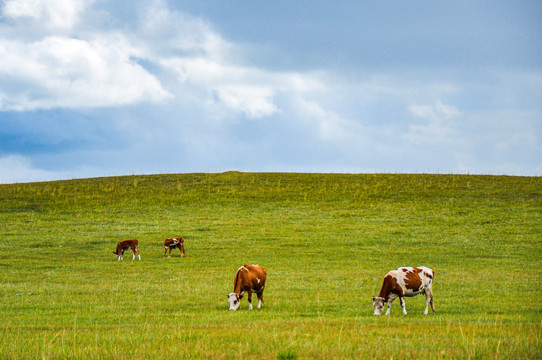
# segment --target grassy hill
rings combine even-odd
[[[244,358],[282,359],[309,358],[493,358],[512,359],[541,358],[542,312],[542,177],[510,177],[438,175],[397,175],[259,174],[230,172],[221,174],[195,174],[117,177],[40,183],[0,185],[0,359],[46,359],[69,358],[85,359]],[[371,296],[378,293],[385,272],[400,266],[427,266],[435,270],[434,292],[437,315],[423,316],[424,297],[406,298],[407,316],[402,314],[397,300],[389,316],[374,317]],[[269,271],[263,309],[250,312],[245,298],[237,312],[228,311],[227,294],[232,291],[235,271],[245,263],[259,263]],[[112,252],[118,240],[139,238],[142,261],[132,261],[130,253],[119,263]],[[164,258],[163,239],[180,235],[185,238],[187,257],[182,259],[177,249],[172,258]]]

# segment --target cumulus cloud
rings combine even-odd
[[[23,30],[26,22],[19,18],[30,17],[43,24],[47,30],[41,38],[30,40],[23,37],[0,38],[0,107],[0,111],[21,111],[41,109],[114,106],[130,104],[145,101],[153,102],[167,99],[171,97],[155,76],[138,63],[141,50],[120,33],[92,33],[82,32],[75,36],[65,36],[61,32],[49,29],[50,26],[61,28],[71,27],[78,19],[78,15],[88,3],[77,0],[40,1],[36,0],[10,0],[5,3],[2,9],[4,16],[13,18],[14,24],[10,30]]]
[[[200,101],[202,106],[212,105],[213,101],[217,101],[230,110],[240,112],[249,118],[258,118],[275,114],[279,109],[274,103],[274,97],[278,89],[271,81],[271,74],[264,74],[255,70],[222,62],[213,61],[209,59],[173,57],[160,62],[164,68],[176,74],[179,84],[180,96],[183,96],[182,92],[188,92],[193,86],[205,95]],[[191,87],[188,89],[182,89],[183,83]]]
[[[233,54],[237,47],[213,30],[212,26],[202,19],[170,8],[166,2],[161,0],[154,0],[141,7],[138,13],[138,22],[132,33],[134,42],[139,42],[141,47],[147,49],[149,58],[168,58],[172,57],[195,58],[203,58],[219,62]]]
[[[227,85],[218,87],[216,91],[218,98],[229,108],[240,111],[250,118],[257,118],[271,115],[279,110],[278,109],[273,102],[273,89],[264,87],[252,86],[243,86]]]
[[[4,0],[2,11],[5,17],[14,18],[30,18],[37,22],[42,22],[46,27],[54,29],[70,29],[78,22],[80,13],[93,1],[77,0]]]
[[[179,97],[194,90],[204,95],[199,100],[202,106],[220,105],[234,112],[242,113],[248,118],[261,118],[282,112],[280,106],[277,102],[277,98],[284,94],[294,97],[303,94],[325,91],[325,87],[316,74],[306,74],[282,72],[272,72],[246,66],[224,59],[217,61],[211,58],[193,57],[171,57],[160,60],[160,65],[165,69],[174,73],[178,79]]]
[[[13,110],[18,111],[64,107],[68,108],[81,107],[95,107],[121,105],[142,101],[158,101],[170,97],[155,77],[131,59],[133,52],[121,36],[112,36],[83,40],[61,37],[48,37],[38,42],[28,43],[0,40],[0,56],[3,60],[0,64],[0,76],[3,80],[0,90],[3,94],[0,110]]]
[[[23,111],[41,109],[116,106],[145,102],[154,102],[175,98],[179,100],[191,99],[192,106],[211,109],[216,108],[242,114],[248,118],[260,118],[278,114],[281,110],[275,99],[280,94],[292,94],[323,90],[323,85],[315,75],[264,71],[241,63],[236,52],[237,46],[222,38],[205,21],[181,12],[171,10],[164,1],[153,1],[141,8],[138,20],[133,27],[122,31],[96,29],[92,32],[75,28],[72,37],[50,27],[53,22],[57,28],[66,28],[76,24],[85,3],[78,0],[8,0],[3,7],[3,15],[14,19],[14,27],[22,28],[26,23],[19,18],[30,17],[48,29],[43,36],[34,40],[0,38],[0,80],[0,111]],[[171,73],[177,81],[171,82]],[[61,24],[57,18],[66,19]]]

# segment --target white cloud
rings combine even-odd
[[[240,111],[250,118],[258,118],[271,115],[279,110],[273,103],[273,90],[265,87],[249,86],[238,86],[228,85],[226,86],[217,87],[217,96],[225,105],[232,109]]]
[[[281,72],[271,72],[236,64],[227,58],[216,60],[211,57],[173,57],[160,60],[160,64],[163,68],[176,74],[180,88],[184,85],[191,86],[190,90],[181,89],[179,96],[183,96],[182,92],[190,92],[194,86],[208,98],[200,100],[202,106],[212,106],[216,101],[232,111],[243,113],[247,118],[259,118],[272,115],[281,111],[276,99],[281,94],[288,94],[289,98],[309,93],[325,91],[325,87],[317,75]]]
[[[164,1],[156,0],[141,9],[139,21],[133,29],[125,29],[122,33],[113,31],[89,33],[79,30],[69,37],[60,32],[48,31],[40,38],[32,40],[0,38],[0,80],[0,111],[21,111],[41,109],[114,106],[145,102],[153,102],[175,97],[179,100],[192,99],[191,104],[224,117],[223,109],[243,114],[248,118],[260,118],[272,115],[281,111],[276,99],[279,94],[295,94],[322,90],[323,84],[314,75],[270,72],[246,66],[239,62],[236,46],[225,40],[201,19],[170,9]],[[82,1],[9,0],[3,7],[4,14],[13,18],[31,17],[47,26],[58,13],[73,25],[83,7]],[[171,72],[175,73],[177,83],[171,81]],[[24,22],[14,23],[16,27],[24,27]],[[140,59],[147,67],[139,65]]]
[[[46,27],[56,29],[71,29],[79,20],[79,16],[92,1],[84,0],[4,0],[4,4],[2,11],[3,15],[12,18],[30,18],[43,23]]]
[[[24,110],[47,109],[58,107],[70,108],[79,107],[98,107],[130,104],[141,101],[158,101],[170,97],[155,77],[130,58],[138,53],[119,35],[110,35],[95,38],[89,41],[63,37],[47,37],[35,43],[23,43],[0,39],[0,76],[3,80],[0,86],[0,93],[4,94],[0,107],[0,110]]]
[[[459,110],[456,107],[443,104],[439,99],[434,105],[412,105],[409,109],[412,114],[417,117],[431,120],[435,121],[448,120],[458,116],[461,114]]]
[[[78,0],[6,0],[1,9],[3,17],[11,21],[0,25],[0,105],[0,111],[25,111],[41,109],[118,106],[143,102],[154,102],[171,98],[171,94],[164,89],[157,77],[139,63],[145,51],[138,42],[123,33],[110,29],[101,29],[80,23],[94,1]]]
[[[43,1],[39,0],[5,0],[3,7],[3,14],[7,16],[15,18],[20,17],[30,17],[36,19],[40,18],[43,11],[42,4],[43,6]]]
[[[456,133],[452,120],[462,115],[458,108],[444,104],[439,100],[432,105],[413,105],[409,107],[410,113],[415,117],[426,120],[426,124],[411,124],[406,135],[407,139],[415,143],[422,143],[434,145],[449,143],[451,140],[455,140]]]
[[[182,12],[171,10],[165,1],[157,0],[150,2],[139,11],[139,23],[134,35],[137,42],[144,43],[140,45],[148,50],[148,58],[164,58],[180,54],[184,57],[195,58],[204,58],[213,61],[221,61],[235,52],[236,46],[222,38],[219,34],[215,32],[209,24],[200,18]]]
[[[299,99],[296,103],[297,111],[299,111],[299,115],[317,127],[319,136],[324,140],[339,141],[350,140],[355,139],[360,140],[364,139],[366,131],[361,125],[346,119],[333,112],[322,107],[318,102]]]

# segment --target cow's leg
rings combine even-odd
[[[430,301],[431,296],[430,294],[430,290],[426,289],[425,290],[425,294],[426,306],[424,311],[424,315],[427,315],[428,313],[428,309],[431,299]]]
[[[182,246],[179,246],[179,249],[181,253],[181,257],[184,257],[185,255],[184,245],[180,245]]]
[[[138,247],[132,249],[133,253],[133,259],[131,260],[135,260],[135,259],[137,253],[139,260],[141,260],[141,257],[137,248]]]
[[[249,310],[253,310],[253,307],[251,302],[252,300],[252,292],[250,291],[249,290],[248,294]]]
[[[166,258],[168,247],[165,246],[164,258],[165,256]]]
[[[404,297],[399,297],[400,302],[403,312],[404,315],[407,315],[405,304],[405,302]]]
[[[257,308],[260,309],[261,309],[261,305],[263,302],[263,291],[262,291],[258,293],[257,292],[258,299],[258,303]]]
[[[385,314],[385,315],[389,315],[390,313],[393,300],[390,299],[387,304],[388,306],[387,305],[387,310]]]
[[[426,307],[424,313],[426,316],[428,313],[428,306],[430,305],[432,309],[433,314],[437,313],[436,312],[434,305],[434,303],[432,289],[427,289],[425,290],[426,302]]]
[[[388,303],[388,307],[386,312],[385,315],[389,315],[391,310],[392,303],[397,296],[398,295],[392,294],[389,297]]]

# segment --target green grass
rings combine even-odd
[[[231,172],[220,174],[195,174],[119,177],[25,184],[0,185],[0,359],[134,359],[245,358],[276,359],[411,358],[514,359],[541,358],[542,312],[542,177],[510,177],[439,175],[397,175],[256,174]],[[424,297],[407,298],[407,316],[403,316],[397,301],[390,316],[373,317],[371,296],[378,293],[385,272],[400,266],[425,265],[435,270],[434,292],[437,315],[423,316]],[[238,312],[228,311],[227,294],[232,291],[235,272],[244,263],[260,263],[268,272],[263,310],[248,311],[245,298]],[[119,263],[112,252],[118,240],[139,238],[142,261],[131,261],[130,253]],[[187,257],[182,259],[177,249],[172,258],[163,258],[163,239],[180,235],[185,238]]]

